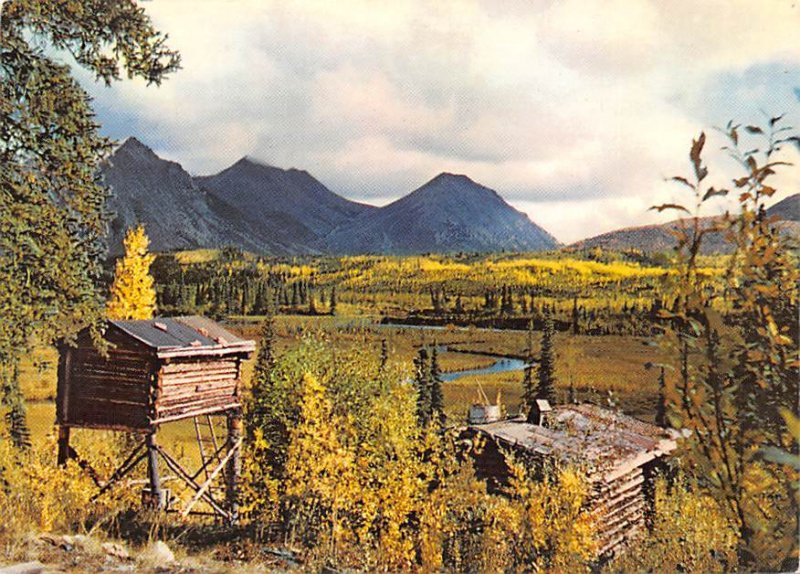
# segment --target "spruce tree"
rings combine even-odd
[[[555,373],[555,358],[554,345],[555,329],[553,320],[551,314],[545,315],[541,350],[540,362],[538,372],[538,384],[535,395],[535,399],[544,399],[551,403],[555,403],[555,386],[556,382]]]
[[[331,316],[336,314],[337,303],[336,294],[336,289],[335,285],[331,288],[329,307]]]
[[[431,392],[430,369],[427,350],[424,348],[420,348],[414,361],[415,373],[415,385],[417,388],[417,416],[419,425],[424,427],[429,424],[431,416]]]
[[[431,352],[429,381],[430,385],[430,420],[439,424],[440,427],[444,427],[445,422],[444,405],[444,400],[442,386],[441,370],[438,361],[438,353],[435,341]]]
[[[532,318],[528,324],[527,336],[526,365],[524,370],[523,389],[523,403],[525,408],[529,409],[536,397],[536,386],[534,382],[534,365],[533,346],[534,324]]]
[[[387,340],[385,338],[381,340],[381,350],[379,366],[379,374],[385,374],[388,363],[389,357]]]
[[[309,315],[317,315],[317,308],[316,308],[314,292],[309,289],[306,293],[308,304],[308,311]]]
[[[573,300],[572,317],[571,315],[572,323],[571,322],[572,333],[575,335],[579,334],[580,329],[579,322],[579,311],[577,301],[577,295]]]
[[[157,84],[179,66],[179,56],[167,47],[162,36],[153,26],[144,9],[133,2],[93,3],[89,9],[81,3],[53,0],[0,2],[0,181],[2,196],[0,203],[0,370],[4,404],[13,411],[12,432],[23,438],[27,432],[22,395],[18,384],[19,362],[34,341],[46,344],[72,335],[89,324],[98,324],[103,317],[102,266],[109,213],[104,207],[109,194],[98,175],[100,163],[111,150],[111,142],[100,135],[90,99],[72,74],[79,67],[109,84],[126,75]],[[60,62],[66,52],[73,56],[71,66]]]
[[[661,366],[658,380],[659,384],[658,401],[655,419],[655,424],[665,429],[669,425],[667,419],[666,388],[665,368]]]
[[[156,304],[156,295],[154,287],[154,281],[149,271],[155,256],[148,252],[149,240],[142,225],[129,229],[124,240],[125,254],[116,264],[115,277],[110,292],[110,298],[107,305],[107,315],[110,319],[127,320],[149,319],[153,316]]]

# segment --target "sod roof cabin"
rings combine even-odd
[[[620,413],[588,404],[551,406],[542,400],[534,419],[538,424],[529,423],[523,418],[497,420],[483,424],[470,424],[465,431],[468,437],[480,436],[487,440],[475,455],[476,474],[487,481],[489,488],[498,491],[507,484],[509,473],[504,452],[511,452],[536,474],[547,471],[548,466],[553,463],[576,467],[585,474],[591,489],[588,507],[595,514],[599,541],[599,556],[609,556],[623,544],[637,535],[645,525],[645,517],[653,503],[653,484],[655,472],[664,461],[664,457],[676,448],[677,432],[646,423]]]
[[[57,423],[63,427],[97,428],[150,433],[160,424],[170,421],[227,411],[240,408],[239,384],[242,360],[250,356],[256,347],[253,341],[243,340],[209,319],[197,316],[145,320],[108,321],[104,336],[109,345],[107,357],[95,349],[88,331],[79,334],[76,346],[61,345],[60,350],[57,403]]]

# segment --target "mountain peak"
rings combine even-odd
[[[442,172],[432,179],[429,183],[438,182],[445,182],[449,181],[458,182],[464,182],[475,183],[472,179],[465,175],[461,174],[457,174],[449,172]]]
[[[131,136],[126,139],[117,149],[117,151],[121,150],[134,151],[144,151],[148,152],[153,153],[152,149],[135,137]]]
[[[266,164],[266,163],[248,155],[244,155],[236,162],[230,167],[273,167]]]

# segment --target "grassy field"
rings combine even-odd
[[[367,349],[379,356],[383,339],[387,342],[390,360],[401,363],[410,375],[412,371],[412,361],[420,346],[443,345],[465,352],[440,354],[440,364],[443,371],[449,372],[488,367],[498,359],[480,353],[520,357],[527,355],[527,332],[448,328],[426,329],[372,325],[367,317],[318,317],[282,316],[277,319],[277,351],[281,352],[298,344],[303,337],[311,335],[323,336],[340,349]],[[557,391],[561,400],[567,400],[569,385],[574,387],[578,400],[615,405],[629,413],[645,420],[652,420],[657,393],[657,374],[644,369],[645,363],[662,361],[660,351],[639,338],[620,336],[591,337],[558,333],[555,342],[557,357]],[[29,417],[35,440],[41,440],[52,430],[55,417],[56,352],[49,348],[39,348],[23,364],[21,374],[23,391],[29,402]],[[463,420],[469,406],[477,400],[479,387],[492,401],[499,394],[508,413],[518,412],[522,389],[523,371],[467,376],[444,384],[446,407],[452,421]],[[193,427],[186,421],[163,426],[161,440],[191,454],[195,448]],[[231,322],[231,328],[244,336],[258,338],[260,326],[258,318],[239,318]],[[108,433],[85,432],[96,440],[110,440]],[[244,364],[244,379],[249,381],[253,360]],[[534,355],[539,353],[540,333],[534,333]]]

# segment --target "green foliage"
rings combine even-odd
[[[108,194],[98,179],[98,164],[109,150],[110,143],[100,136],[88,96],[71,76],[69,67],[54,60],[53,52],[70,53],[79,64],[107,82],[119,77],[121,69],[155,83],[178,66],[178,55],[168,50],[142,10],[129,0],[118,2],[66,2],[55,0],[7,0],[0,9],[0,219],[0,360],[5,401],[12,409],[15,427],[25,415],[19,409],[15,364],[36,336],[41,342],[71,336],[81,328],[100,319],[103,307],[99,284],[107,218],[104,206]]]
[[[442,388],[441,370],[439,365],[437,345],[435,341],[431,352],[430,367],[430,374],[429,378],[430,384],[430,418],[441,427],[445,425],[444,404],[444,398]]]
[[[428,425],[431,420],[432,406],[432,394],[431,373],[427,349],[423,347],[419,349],[417,356],[414,361],[414,381],[417,392],[417,418],[420,426],[424,427]]]
[[[554,343],[555,331],[553,322],[551,317],[548,314],[545,319],[538,372],[538,381],[535,398],[547,400],[553,405],[555,402],[555,387],[556,383],[555,366],[555,356]]]
[[[737,532],[739,566],[769,571],[780,569],[788,557],[797,555],[797,498],[792,490],[797,476],[791,468],[762,461],[765,448],[790,449],[793,438],[782,412],[796,413],[800,378],[796,356],[798,345],[798,268],[789,248],[784,244],[773,222],[766,218],[763,201],[776,192],[768,183],[770,176],[787,163],[775,159],[783,144],[794,140],[790,129],[780,127],[780,118],[773,118],[766,129],[750,126],[744,130],[760,141],[746,146],[751,151],[741,152],[740,127],[729,123],[725,131],[730,143],[726,148],[745,172],[733,182],[739,196],[740,213],[710,227],[701,225],[698,211],[709,199],[729,192],[704,183],[709,174],[702,157],[706,139],[704,134],[694,141],[690,153],[694,177],[673,179],[691,190],[697,210],[678,234],[678,272],[673,287],[676,303],[672,311],[659,311],[671,326],[672,336],[666,339],[674,348],[679,376],[673,385],[667,385],[667,397],[672,405],[671,422],[691,432],[689,453],[700,485],[724,504],[728,520]],[[721,229],[736,248],[726,273],[724,289],[709,283],[699,271],[698,254],[704,237],[713,228]],[[657,208],[691,212],[681,204],[666,204]]]
[[[533,343],[534,325],[532,319],[528,325],[527,336],[526,359],[526,365],[524,370],[523,385],[523,408],[530,408],[536,398],[536,386],[534,382],[534,366]]]

